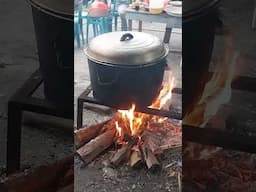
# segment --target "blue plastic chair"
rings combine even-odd
[[[83,26],[83,22],[82,13],[81,11],[77,11],[76,13],[75,11],[74,20],[74,36],[77,42],[77,45],[79,49],[81,46],[81,39],[82,37],[82,42],[84,45],[84,41]]]
[[[88,45],[89,41],[89,31],[91,25],[93,28],[93,33],[94,37],[98,36],[99,35],[110,31],[111,30],[109,26],[110,26],[110,19],[111,13],[109,16],[101,17],[92,17],[88,15],[87,14],[86,20],[87,18],[86,36],[86,42]],[[111,22],[111,29],[112,27],[112,20]],[[92,0],[91,2],[93,2]]]
[[[93,17],[87,16],[87,20],[86,37],[86,42],[88,45],[89,39],[89,29],[91,24],[93,28],[93,33],[94,37],[95,37],[108,31],[106,26],[105,18],[103,17]]]

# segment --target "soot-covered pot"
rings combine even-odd
[[[150,105],[157,96],[161,88],[164,72],[167,63],[166,59],[169,51],[159,38],[150,34],[139,32],[111,32],[98,36],[91,41],[86,51],[89,67],[91,82],[94,97],[105,104],[120,108],[125,108],[130,107],[133,102],[138,106],[145,106]]]

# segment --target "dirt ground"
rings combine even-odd
[[[115,151],[111,150],[106,154],[100,157],[93,162],[87,166],[83,166],[83,164],[81,160],[77,158],[75,160],[75,191],[78,192],[107,192],[111,191],[116,192],[132,192],[130,191],[139,192],[151,191],[168,192],[174,192],[178,191],[178,172],[181,173],[181,149],[174,150],[165,151],[164,155],[160,159],[163,168],[153,173],[148,170],[145,165],[135,169],[127,165],[122,165],[117,168],[112,168],[109,164],[108,160]],[[165,168],[165,167],[173,162],[172,168]]]

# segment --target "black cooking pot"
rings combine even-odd
[[[44,83],[44,91],[46,99],[59,108],[66,110],[73,110],[73,93],[74,56],[73,52],[74,46],[73,33],[74,29],[73,24],[73,1],[67,0],[28,0],[32,8],[33,18],[39,58],[40,64],[40,70],[42,74]]]
[[[94,97],[105,104],[119,108],[129,108],[133,102],[139,107],[142,107],[150,105],[159,93],[161,86],[166,65],[166,58],[168,54],[168,48],[161,42],[159,38],[149,34],[140,32],[113,32],[101,35],[93,39],[90,43],[86,51],[88,57],[88,61],[92,88]]]
[[[220,0],[198,0],[194,1],[188,0],[183,0],[183,18],[182,33],[183,31],[182,40],[182,58],[183,62],[182,67],[182,72],[183,106],[183,116],[193,108],[193,106],[198,100],[201,96],[204,87],[207,80],[206,76],[208,71],[212,53],[214,42],[215,30],[219,17],[218,7]]]

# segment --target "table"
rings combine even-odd
[[[166,24],[166,28],[164,38],[164,43],[169,43],[170,38],[172,30],[172,28],[182,28],[182,17],[176,16],[172,16],[165,13],[157,14],[152,14],[147,11],[143,11],[141,10],[137,11],[133,9],[129,8],[127,8],[125,14],[125,16],[128,21],[128,30],[132,30],[132,20],[138,20],[139,22],[139,31],[142,31],[142,21],[147,22],[165,23]]]

